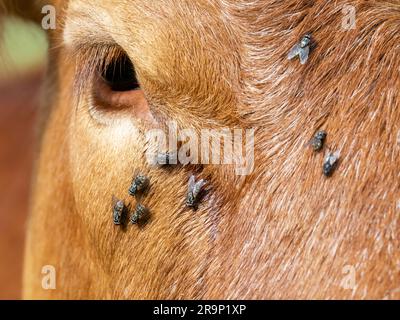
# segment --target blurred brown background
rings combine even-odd
[[[20,299],[22,286],[22,268],[25,233],[27,221],[31,178],[33,166],[33,155],[35,139],[35,119],[37,114],[41,84],[46,55],[47,45],[44,32],[37,27],[14,19],[7,19],[3,24],[0,41],[0,299]]]

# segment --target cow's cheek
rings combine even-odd
[[[112,222],[112,196],[123,200],[127,203],[134,200],[127,194],[135,168],[143,167],[144,160],[142,136],[139,131],[129,119],[121,119],[111,125],[98,125],[84,112],[79,112],[71,123],[69,132],[70,160],[71,176],[76,209],[88,230],[88,234],[96,247],[107,248],[111,245],[103,242],[105,237],[101,237],[101,231],[115,232],[115,227]]]

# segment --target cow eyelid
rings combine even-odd
[[[132,61],[123,49],[118,44],[102,43],[95,43],[91,44],[83,43],[74,47],[72,54],[76,60],[76,71],[74,85],[74,89],[77,93],[78,101],[93,80],[99,79],[98,75],[100,75],[106,83],[112,90],[119,91],[126,91],[140,88],[139,83],[136,77],[136,73]],[[113,83],[113,76],[112,69],[114,66],[120,68],[116,77],[117,83]],[[130,78],[126,75],[130,74]]]

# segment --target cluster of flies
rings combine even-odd
[[[339,156],[338,152],[333,153],[329,152],[326,157],[323,164],[323,173],[326,177],[330,177],[333,173],[337,166],[339,158]],[[324,145],[327,135],[328,134],[324,131],[318,131],[311,140],[310,144],[315,152],[317,152],[321,151]]]
[[[300,41],[293,46],[289,52],[287,58],[290,60],[298,56],[301,64],[305,64],[307,61],[311,50],[314,44],[313,43],[311,33],[306,33],[300,40]],[[323,166],[323,174],[328,177],[332,175],[337,166],[339,158],[339,154],[337,152],[333,153],[329,152],[324,161]],[[314,151],[317,152],[323,148],[327,135],[326,131],[318,131],[314,136],[311,141],[311,145]]]
[[[194,175],[190,175],[189,182],[186,198],[186,205],[187,207],[196,209],[207,180],[201,179],[197,181]],[[143,194],[150,186],[150,179],[146,176],[142,174],[137,174],[133,179],[130,187],[128,191],[129,195],[138,199],[138,195]],[[115,225],[119,225],[123,224],[125,216],[131,211],[129,206],[125,205],[124,201],[118,199],[113,196],[113,221]],[[151,211],[139,201],[138,202],[135,208],[131,213],[130,222],[135,225],[147,216]]]
[[[296,45],[292,47],[287,56],[289,60],[290,60],[298,56],[301,64],[305,64],[307,61],[313,44],[311,34],[307,32],[299,41]],[[188,189],[186,199],[186,206],[190,208],[196,208],[197,206],[206,182],[203,178],[197,181],[194,175],[190,175]],[[150,180],[146,175],[138,174],[133,179],[128,192],[130,196],[135,197],[140,193],[150,187]],[[124,216],[131,211],[129,206],[125,205],[124,201],[113,198],[113,221],[115,225],[119,225],[123,223]],[[328,177],[332,175],[338,163],[339,157],[338,153],[330,153],[326,157],[323,164],[323,174]],[[130,222],[133,224],[138,224],[140,220],[148,214],[149,214],[149,209],[139,202],[138,202],[130,217]],[[319,152],[323,149],[327,134],[325,131],[318,131],[314,136],[310,142],[312,147],[315,152]],[[158,163],[165,164],[169,164],[174,156],[168,153],[158,155]]]
[[[119,225],[123,224],[126,215],[131,211],[129,206],[125,205],[124,201],[118,199],[113,196],[113,221],[115,225]],[[130,187],[128,191],[129,195],[133,197],[137,197],[139,193],[143,193],[150,185],[150,181],[148,177],[141,174],[137,174],[133,179]],[[137,224],[141,218],[145,217],[149,213],[149,209],[138,201],[138,202],[135,208],[131,213],[130,218],[130,222],[133,224]]]

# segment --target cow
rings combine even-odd
[[[396,299],[400,298],[400,170],[400,31],[400,7],[397,0],[384,1],[238,0],[165,0],[161,1],[129,0],[54,0],[57,28],[49,30],[49,58],[40,114],[37,154],[25,253],[24,274],[24,299],[35,299]],[[180,129],[191,128],[198,134],[203,128],[254,130],[253,167],[247,174],[238,175],[233,164],[178,164],[165,167],[150,165],[146,155],[151,146],[145,132],[166,127],[170,120]],[[151,213],[146,224],[115,226],[112,217],[112,196],[124,202],[128,208],[142,202]],[[208,182],[197,208],[188,208],[185,202],[191,175]],[[308,32],[311,36],[308,61],[287,60],[289,51]],[[146,194],[136,199],[127,193],[136,171],[149,178],[151,186]],[[308,142],[319,129],[328,133],[322,151],[314,152]],[[36,1],[22,14],[40,22],[43,3]],[[323,164],[331,153],[335,169],[329,178],[323,174]],[[46,286],[47,269],[54,273],[54,286]],[[109,77],[109,69],[120,70],[117,77]]]

